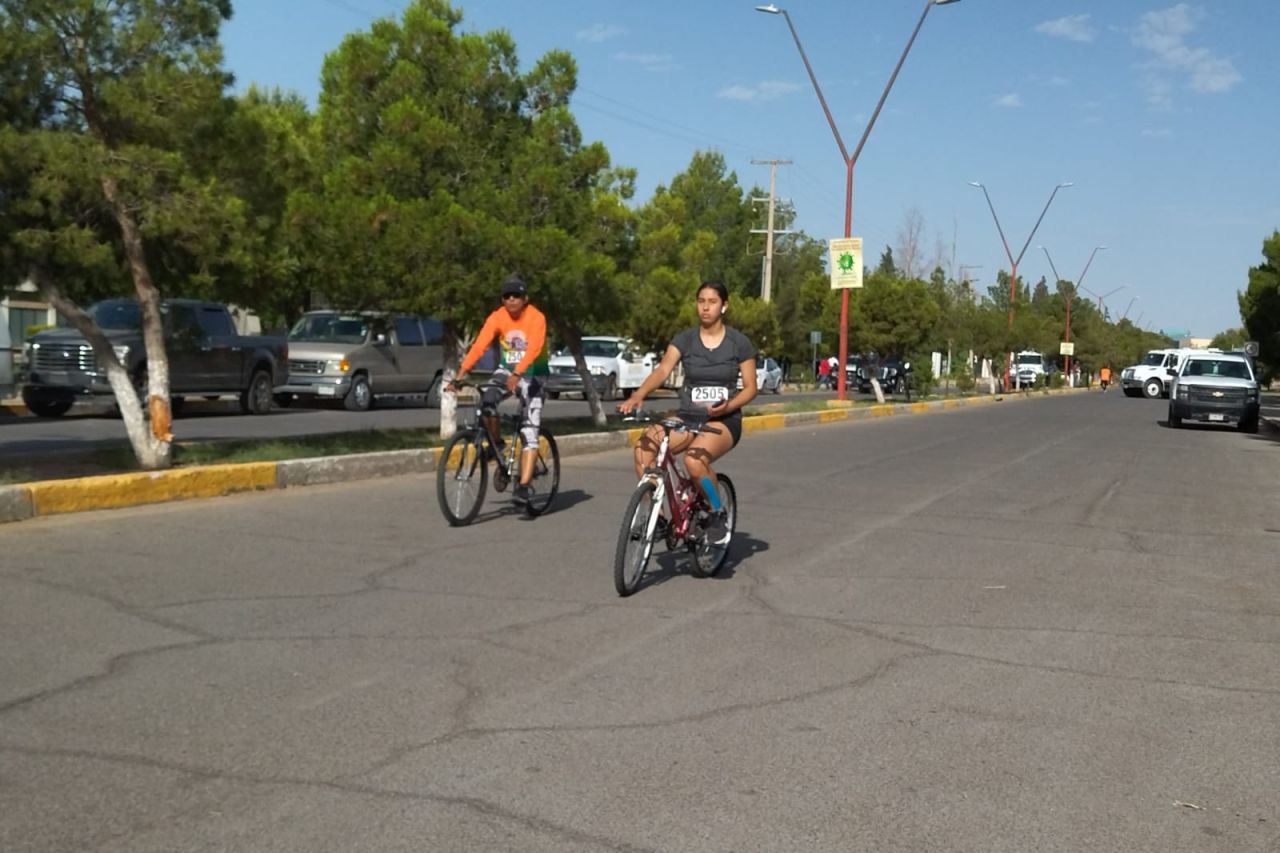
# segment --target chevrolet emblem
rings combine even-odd
[[[72,356],[71,355],[69,351],[63,350],[61,354],[64,359],[68,359]]]
[[[1212,395],[1212,396],[1216,398],[1220,398],[1224,396],[1224,393],[1221,391],[1214,391]]]

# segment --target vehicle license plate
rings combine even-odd
[[[1208,415],[1208,420],[1213,421],[1220,422],[1225,420],[1224,415],[1219,413],[1212,413]]]
[[[318,386],[317,390],[318,396],[335,396],[337,390],[332,386]]]

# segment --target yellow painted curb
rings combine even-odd
[[[628,445],[633,445],[637,443],[643,433],[644,428],[634,428],[626,430],[626,432]]]
[[[818,412],[818,419],[820,423],[827,423],[846,420],[849,420],[849,411],[846,407]]]
[[[910,403],[912,413],[922,413],[927,412],[932,408],[931,404],[923,402]]]
[[[785,416],[782,414],[772,414],[768,415],[763,415],[744,417],[742,423],[743,433],[772,429],[779,429],[785,427]]]
[[[276,463],[272,462],[204,466],[195,468],[113,475],[31,483],[30,488],[34,515],[41,515],[123,507],[183,499],[218,496],[234,492],[277,488]]]
[[[948,409],[955,408],[965,404],[963,400],[956,400],[948,399],[942,401],[942,409]]]
[[[869,408],[871,418],[872,417],[881,417],[890,416],[895,413],[895,406],[886,404],[884,405],[874,405]]]

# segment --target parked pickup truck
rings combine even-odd
[[[213,397],[238,394],[243,412],[262,415],[271,408],[274,389],[288,382],[288,350],[285,338],[237,335],[231,314],[224,304],[186,299],[168,299],[161,303],[172,400],[176,411],[185,396]],[[110,397],[113,393],[104,368],[100,368],[92,348],[78,331],[67,327],[40,331],[25,343],[26,371],[22,385],[22,400],[34,415],[54,418],[67,412],[76,401]],[[116,353],[138,389],[145,389],[147,370],[139,304],[133,299],[107,299],[87,309],[113,345]]]

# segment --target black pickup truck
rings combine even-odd
[[[184,397],[238,395],[243,412],[262,415],[271,408],[274,389],[288,383],[288,342],[282,337],[237,335],[230,312],[224,304],[186,299],[169,299],[161,302],[166,351],[168,356],[171,398],[176,409]],[[22,383],[22,400],[34,415],[54,418],[67,412],[76,401],[110,397],[113,393],[104,368],[99,368],[93,349],[78,331],[69,327],[40,331],[25,343],[26,367]],[[112,343],[117,356],[139,389],[145,389],[147,370],[139,304],[132,299],[108,299],[95,304],[87,310]]]

